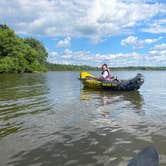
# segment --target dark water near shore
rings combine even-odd
[[[103,166],[125,166],[132,157],[144,147],[150,145],[155,145],[159,151],[160,159],[160,166],[166,166],[166,109],[165,105],[166,99],[166,71],[141,71],[145,78],[145,82],[138,92],[103,92],[88,90],[84,90],[78,79],[80,72],[55,72],[28,74],[8,74],[0,75],[0,166]],[[134,77],[139,71],[115,71],[112,73],[117,75],[122,79]],[[97,75],[98,73],[91,72]]]

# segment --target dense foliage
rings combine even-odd
[[[15,73],[28,72],[41,71],[45,71],[46,69],[45,65],[47,56],[47,53],[44,47],[41,42],[35,39],[31,38],[29,38],[23,39],[16,35],[15,32],[5,25],[0,25],[0,73],[15,72]]]

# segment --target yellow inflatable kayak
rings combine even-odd
[[[131,91],[138,90],[144,82],[144,78],[142,74],[137,74],[134,78],[127,80],[122,80],[120,81],[112,79],[109,81],[102,81],[98,80],[95,76],[85,71],[84,71],[80,73],[80,80],[81,80],[83,85],[85,88],[98,89],[114,90],[119,91]]]

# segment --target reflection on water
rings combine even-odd
[[[98,127],[118,126],[126,132],[132,134],[136,135],[137,137],[142,138],[143,135],[140,132],[142,131],[137,131],[137,124],[139,127],[144,124],[141,124],[142,116],[144,117],[145,113],[143,107],[144,100],[142,96],[139,91],[131,92],[119,92],[101,91],[97,91],[86,89],[82,89],[80,97],[81,100],[86,101],[91,104],[93,100],[93,102],[97,103],[96,109],[90,112],[93,113],[95,118],[94,118],[92,122],[96,125],[100,126]],[[104,120],[103,117],[106,119],[108,120]]]
[[[59,166],[98,166],[102,165],[109,166],[125,166],[128,162],[138,151],[146,146],[153,144],[157,147],[160,155],[160,166],[166,165],[166,151],[165,147],[166,139],[166,123],[165,125],[166,114],[165,110],[166,88],[165,82],[161,78],[165,78],[165,73],[160,73],[160,80],[158,73],[147,72],[143,73],[145,77],[145,83],[138,92],[118,92],[98,91],[82,89],[82,86],[78,80],[79,72],[50,72],[47,73],[0,75],[0,165],[5,166],[50,166],[54,165]],[[117,74],[125,77],[136,74],[128,71]],[[152,80],[148,80],[149,75]]]
[[[81,92],[80,99],[83,100],[94,100],[94,98],[99,98],[101,99],[101,103],[98,103],[102,105],[112,104],[117,101],[121,100],[130,102],[130,104],[132,104],[136,109],[141,110],[143,102],[143,97],[140,93],[139,91],[129,92],[120,92],[112,91],[114,92],[108,91],[98,91],[87,89],[82,89]]]
[[[116,104],[119,108],[118,109],[120,110],[120,107],[124,107],[121,109],[128,108],[132,108],[132,112],[136,112],[143,115],[144,113],[144,112],[142,108],[143,102],[144,101],[142,95],[138,92],[140,91],[128,92],[122,92],[100,91],[96,91],[88,89],[82,89],[81,92],[80,99],[84,101],[85,100],[90,102],[93,101],[97,100],[97,102],[96,102],[98,106],[97,110],[101,110],[101,111],[106,118],[110,118],[108,117],[112,114],[112,110],[116,110]]]

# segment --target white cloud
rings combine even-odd
[[[154,49],[159,50],[166,50],[166,43],[161,43],[163,44],[156,45],[154,48]]]
[[[165,50],[166,45],[163,43],[164,44],[154,46],[154,48],[147,53],[146,54],[142,54],[135,52],[123,53],[109,54],[105,54],[97,53],[95,54],[88,51],[73,51],[68,49],[64,50],[64,52],[60,54],[55,53],[57,52],[52,52],[49,57],[48,61],[53,63],[68,64],[85,65],[96,66],[100,66],[104,63],[106,63],[110,66],[116,67],[121,66],[165,66],[166,64],[166,48]]]
[[[56,46],[57,48],[64,47],[69,47],[70,45],[71,38],[70,37],[66,37],[64,40],[60,40],[57,44]]]
[[[68,61],[63,61],[65,60],[61,61],[62,62],[58,64],[61,64],[68,65],[72,63]]]
[[[71,50],[67,49],[66,48],[61,56],[63,59],[71,59],[73,55],[72,56],[73,52]]]
[[[157,56],[153,58],[157,61],[156,62],[162,63],[160,62],[165,62],[166,65],[166,56],[164,55],[160,55],[162,56]]]
[[[80,37],[86,37],[90,38],[94,41],[100,41],[101,38],[130,31],[134,26],[144,24],[150,19],[159,14],[165,12],[166,6],[165,4],[151,3],[146,3],[146,1],[137,1],[111,0],[94,0],[90,1],[88,0],[80,1],[70,0],[72,1],[65,0],[61,1],[45,0],[35,0],[37,1],[29,0],[13,0],[9,1],[1,0],[0,3],[0,19],[2,23],[6,23],[17,31],[17,33],[21,33],[37,35],[63,36]]]
[[[61,55],[58,55],[65,61],[67,61],[73,64],[81,65],[85,65],[100,66],[104,63],[107,63],[111,65],[112,66],[118,66],[128,65],[130,63],[137,63],[137,61],[139,58],[139,54],[135,53],[137,52],[128,53],[124,54],[125,53],[111,54],[93,54],[89,52],[81,51],[74,52],[70,50],[66,49]]]
[[[141,40],[143,39],[138,39],[138,38],[134,36],[130,36],[125,39],[121,40],[121,45],[124,46],[128,45],[132,47],[133,49],[137,49],[142,48],[147,44],[150,44],[148,45],[155,43],[163,38],[161,37],[160,37],[152,39],[147,39]]]
[[[50,53],[49,56],[49,57],[54,58],[56,58],[58,54],[58,53],[54,51]]]
[[[53,63],[57,63],[57,61],[58,53],[54,51],[53,51],[51,52],[50,52],[48,56],[47,61]]]
[[[142,31],[151,33],[156,34],[166,33],[166,19],[159,19],[157,20],[156,20],[153,22],[149,24],[147,28],[143,28]]]
[[[132,45],[136,46],[138,42],[138,38],[134,36],[131,36],[127,37],[127,38],[122,40],[121,43],[121,45],[126,46],[124,45],[129,45],[134,46]]]
[[[146,61],[150,63],[151,65],[153,64],[159,66],[166,66],[166,44],[164,43],[163,43],[159,45],[156,45],[149,51],[147,56],[146,57]]]
[[[166,44],[164,43],[159,45],[154,46],[154,48],[150,51],[149,52],[150,55],[153,56],[159,57],[160,56],[165,57],[165,61],[166,59]]]

